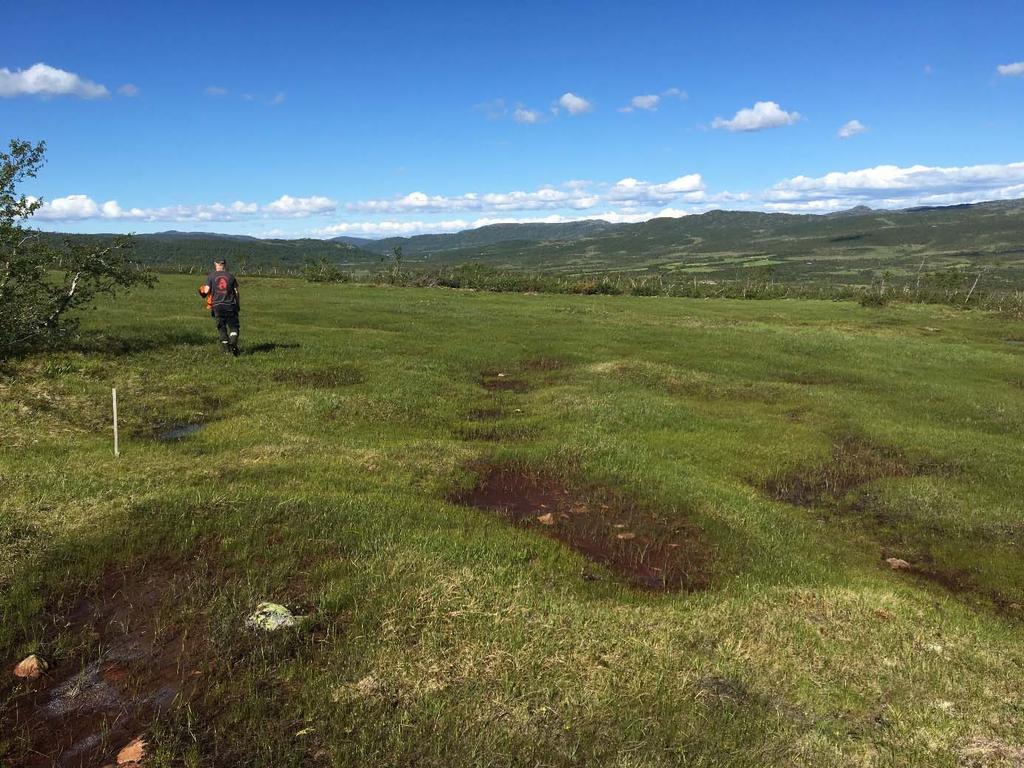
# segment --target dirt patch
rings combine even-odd
[[[850,491],[864,484],[881,479],[912,476],[920,473],[924,468],[910,461],[894,450],[878,446],[859,438],[846,437],[834,444],[831,459],[821,464],[793,472],[781,473],[769,478],[762,486],[763,490],[774,499],[799,506],[816,506],[822,503],[838,501]]]
[[[361,371],[353,365],[343,364],[342,365],[320,368],[284,368],[273,371],[272,377],[275,382],[303,387],[328,389],[355,385],[364,381],[364,377]]]
[[[559,541],[612,571],[634,586],[657,591],[694,591],[706,588],[710,582],[712,554],[699,529],[679,513],[658,514],[633,504],[607,489],[573,487],[564,480],[541,474],[530,474],[515,467],[478,467],[479,480],[472,489],[453,495],[451,501],[496,513],[504,519]]]
[[[485,389],[492,391],[510,391],[516,393],[525,393],[531,389],[530,384],[524,380],[515,377],[510,374],[499,371],[485,371],[480,378],[480,385]]]
[[[48,674],[34,683],[10,691],[8,708],[1,725],[8,742],[10,764],[25,768],[95,766],[110,762],[119,750],[176,702],[193,698],[205,673],[203,628],[169,621],[166,602],[182,587],[176,583],[182,563],[164,562],[128,570],[108,570],[94,591],[51,618],[62,638],[72,637],[80,650],[63,660],[56,649],[50,655],[53,666]],[[51,640],[54,650],[62,645]]]
[[[484,408],[478,408],[470,411],[467,415],[468,420],[475,422],[483,422],[497,420],[503,418],[506,412],[499,408]]]
[[[536,428],[525,424],[482,422],[470,422],[456,428],[455,433],[460,439],[468,441],[501,442],[527,439],[536,436],[538,432]]]
[[[201,423],[191,423],[176,425],[166,431],[158,433],[155,437],[159,441],[169,442],[179,440],[194,434],[203,429],[205,425]]]

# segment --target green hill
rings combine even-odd
[[[480,262],[496,268],[578,275],[608,272],[671,272],[709,278],[738,275],[752,268],[771,269],[779,279],[819,282],[860,283],[885,270],[897,275],[953,270],[986,271],[994,284],[1024,287],[1024,199],[953,206],[880,211],[863,207],[822,215],[717,210],[679,218],[660,218],[637,224],[616,224],[595,220],[556,224],[500,224],[454,233],[370,240],[358,238],[272,240],[208,233],[168,232],[137,236],[137,252],[141,262],[158,267],[203,268],[217,256],[249,268],[293,270],[310,260],[325,260],[347,270],[368,271],[379,269],[396,247],[401,246],[408,265],[422,267]],[[84,235],[73,237],[104,239],[110,235]],[[59,239],[65,236],[51,233],[48,238]]]

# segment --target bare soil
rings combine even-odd
[[[842,438],[834,444],[831,459],[821,464],[792,472],[782,473],[768,479],[763,485],[763,490],[774,499],[799,506],[810,507],[840,499],[850,491],[860,486],[879,479],[911,476],[919,473],[921,469],[896,452],[857,438]]]
[[[76,637],[79,650],[67,658],[49,659],[52,666],[46,675],[30,684],[16,683],[3,694],[9,704],[0,724],[9,741],[8,765],[23,768],[98,766],[112,761],[118,750],[145,731],[148,725],[177,701],[193,698],[201,684],[205,671],[203,628],[170,622],[164,609],[175,592],[179,563],[166,562],[123,570],[109,570],[91,593],[75,602],[70,609],[50,615],[55,633]]]
[[[526,381],[505,373],[495,371],[493,372],[489,371],[481,374],[480,385],[485,389],[492,391],[509,391],[517,393],[524,393],[531,389],[530,384]]]
[[[706,588],[711,581],[712,552],[698,528],[680,512],[670,511],[660,514],[630,503],[608,489],[574,487],[565,480],[541,474],[532,474],[513,467],[483,466],[478,468],[479,481],[472,489],[453,495],[452,501],[492,512],[513,523],[559,541],[612,571],[635,587],[658,591],[696,591]]]

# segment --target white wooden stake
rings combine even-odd
[[[117,394],[116,388],[112,388],[113,419],[114,449],[114,456],[119,458],[118,426]]]

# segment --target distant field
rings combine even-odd
[[[571,277],[605,274],[692,274],[715,280],[746,280],[770,270],[772,279],[792,284],[869,286],[886,274],[888,280],[915,285],[969,285],[979,278],[981,290],[1024,290],[1024,200],[1011,200],[938,208],[879,211],[860,209],[829,215],[801,215],[739,211],[711,211],[703,214],[614,225],[599,220],[556,224],[499,224],[456,233],[373,240],[353,238],[336,240],[268,240],[197,233],[162,233],[137,237],[137,258],[147,266],[176,270],[206,270],[213,258],[227,258],[239,269],[274,274],[301,270],[308,261],[323,261],[360,276],[392,268],[394,248],[402,248],[405,269],[432,270],[474,262],[498,269]]]
[[[33,687],[0,681],[0,761],[9,766],[104,765],[129,738],[144,732],[156,747],[150,766],[892,766],[1016,766],[1024,756],[1024,325],[984,313],[921,305],[866,309],[853,302],[720,300],[505,294],[310,284],[286,279],[243,280],[243,356],[222,357],[189,277],[163,276],[158,286],[87,314],[83,337],[71,350],[9,362],[0,370],[0,652],[8,667],[31,651],[51,661],[50,677]],[[260,636],[243,623],[261,600],[274,600],[309,618],[296,629]],[[677,268],[718,270],[793,264],[800,255],[720,252]],[[122,457],[111,456],[110,387],[120,393]],[[887,264],[874,249],[859,261],[820,261],[845,272]]]

